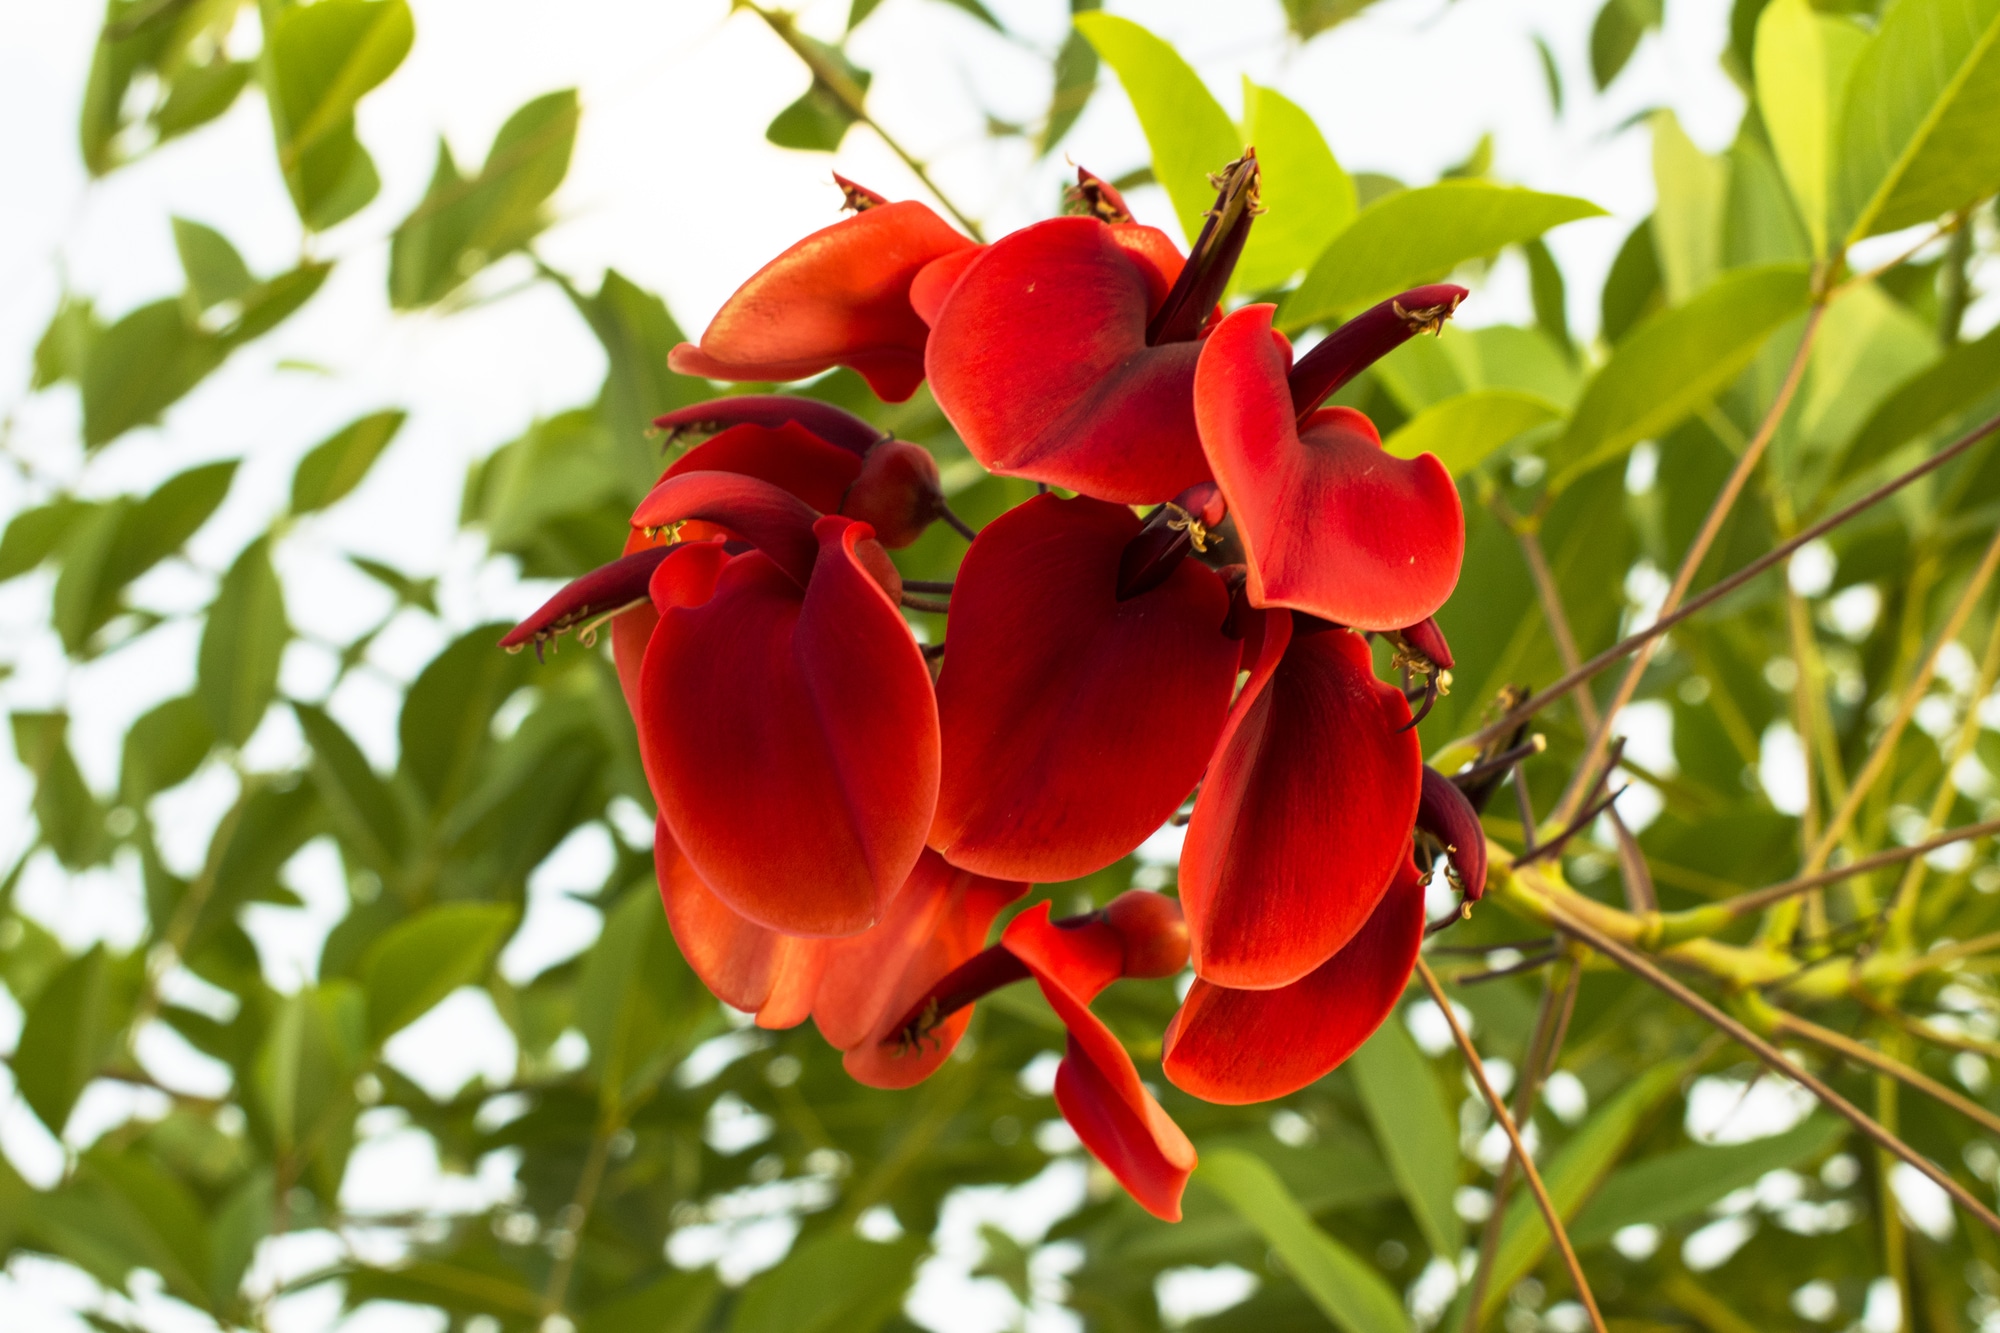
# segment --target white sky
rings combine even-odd
[[[199,607],[213,576],[281,507],[294,463],[311,444],[366,410],[406,406],[412,421],[362,490],[333,512],[298,525],[278,547],[294,623],[323,639],[347,639],[382,615],[387,598],[340,561],[349,551],[443,577],[446,624],[400,620],[332,706],[378,763],[392,763],[395,690],[457,629],[531,610],[547,589],[524,586],[455,527],[464,468],[540,415],[589,401],[604,371],[598,346],[558,294],[538,287],[453,316],[389,314],[383,290],[388,233],[423,193],[440,132],[463,162],[478,162],[502,119],[531,95],[578,86],[585,112],[575,161],[540,251],[590,288],[608,264],[664,295],[683,327],[696,331],[739,281],[786,244],[835,217],[834,168],[895,197],[921,191],[875,136],[857,128],[834,158],[775,149],[763,127],[807,85],[804,70],[752,15],[729,16],[726,0],[416,0],[417,45],[394,79],[363,102],[359,127],[385,182],[377,203],[310,245],[344,263],[307,309],[170,410],[161,429],[136,431],[83,465],[71,390],[26,397],[29,355],[66,281],[111,317],[181,287],[167,218],[178,213],[219,227],[262,274],[295,262],[300,232],[275,168],[265,107],[253,91],[223,120],[100,182],[88,183],[75,150],[75,118],[101,7],[76,0],[0,7],[0,414],[43,486],[0,475],[0,519],[59,484],[97,495],[147,487],[201,459],[245,456],[232,499],[193,547],[194,567],[162,567],[140,583],[139,600],[163,610]],[[1717,150],[1733,136],[1742,99],[1718,68],[1729,0],[1678,0],[1607,97],[1592,94],[1586,41],[1597,0],[1389,0],[1303,50],[1286,43],[1277,1],[1112,3],[1176,44],[1234,111],[1242,74],[1283,91],[1315,115],[1345,166],[1427,181],[1493,131],[1499,177],[1591,198],[1615,216],[1571,225],[1551,238],[1571,277],[1572,327],[1594,331],[1596,288],[1618,242],[1653,205],[1649,143],[1643,131],[1616,133],[1639,111],[1671,105],[1697,143]],[[886,0],[849,48],[875,76],[870,106],[992,235],[1049,213],[1071,156],[1108,177],[1145,161],[1143,138],[1115,86],[1101,94],[1051,163],[985,133],[986,115],[1033,122],[1048,99],[1044,58],[1067,30],[1065,0],[988,0],[1022,38],[1005,40],[939,0]],[[170,625],[80,670],[66,666],[45,627],[49,581],[40,575],[0,586],[0,655],[17,669],[0,687],[5,708],[69,707],[81,765],[100,790],[114,782],[119,738],[133,716],[192,685],[195,633]],[[71,880],[40,864],[22,887],[23,904],[72,942],[137,940],[141,919],[130,866]],[[297,984],[341,901],[332,858],[306,854],[291,875],[313,906],[259,922],[274,978]],[[604,857],[602,834],[571,839],[536,879],[537,930],[571,952],[595,933],[589,910],[565,898]],[[59,1272],[0,1275],[11,1328],[78,1329],[62,1311],[90,1298]],[[192,864],[233,786],[212,771],[163,808],[170,862]],[[496,1057],[491,1010],[461,1003],[424,1021],[437,1051],[459,1050],[469,1073]],[[1470,324],[1526,318],[1525,275],[1504,263],[1459,315]],[[60,1167],[60,1153],[16,1099],[0,1117],[0,1146],[24,1166]],[[29,838],[24,775],[0,761],[0,858],[10,862]],[[302,643],[285,660],[285,689],[314,698],[331,674],[327,652]],[[405,1188],[424,1151],[382,1126],[382,1187]],[[1554,118],[1531,33],[1547,37],[1563,69],[1568,114]],[[275,716],[250,746],[261,762],[284,762],[298,741]],[[846,2],[822,0],[804,11],[807,30],[837,36]],[[921,1309],[987,1309],[992,1301],[941,1301],[933,1264]],[[1162,193],[1134,195],[1140,215],[1174,229]],[[298,1311],[292,1327],[320,1329],[333,1317],[325,1303]],[[478,289],[503,293],[522,273],[503,264]],[[0,995],[0,1050],[19,1020]],[[1060,1311],[1037,1308],[1035,1327],[1065,1327]],[[131,1110],[121,1103],[96,1113],[97,1129]],[[285,359],[325,367],[332,375],[276,368]]]

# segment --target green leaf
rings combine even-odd
[[[1529,266],[1531,295],[1537,329],[1568,356],[1574,356],[1574,343],[1568,326],[1566,284],[1562,273],[1546,243],[1538,237],[1523,244],[1522,249]]]
[[[280,663],[290,632],[286,619],[283,588],[271,563],[269,538],[260,538],[246,547],[223,578],[201,639],[197,663],[197,691],[217,736],[225,744],[241,746],[255,730],[275,696]]]
[[[1252,227],[1232,284],[1238,290],[1254,292],[1285,284],[1309,267],[1338,233],[1353,220],[1357,208],[1354,186],[1309,116],[1294,103],[1274,91],[1244,80],[1245,140],[1257,148],[1261,171],[1260,196],[1265,210]]]
[[[253,1104],[281,1154],[312,1147],[317,1138],[328,1133],[340,1112],[352,1110],[352,1085],[364,1047],[365,1003],[358,988],[349,982],[336,981],[305,988],[279,1002],[258,1055],[252,1082]]]
[[[100,944],[66,964],[48,982],[27,1009],[17,1048],[9,1063],[22,1096],[52,1133],[60,1135],[74,1104],[86,1085],[103,1069],[116,1050],[136,1000],[136,967],[128,960],[113,959]]]
[[[483,978],[519,918],[515,907],[498,903],[449,903],[432,907],[397,924],[373,944],[361,962],[360,976],[367,995],[369,1039],[376,1046],[423,1015],[458,987],[473,984]]]
[[[676,375],[667,368],[667,355],[685,336],[659,296],[636,285],[613,268],[606,270],[596,296],[586,295],[565,282],[565,290],[602,345],[609,362],[596,413],[612,437],[636,500],[655,482],[660,467],[657,444],[648,435],[653,419],[662,414],[707,398],[710,390],[700,378]]]
[[[1779,466],[1785,466],[1794,448],[1821,456],[1841,450],[1854,431],[1899,385],[1939,359],[1936,331],[1871,281],[1847,284],[1827,306],[1814,344],[1789,435],[1780,436]]]
[[[1848,81],[1839,123],[1829,231],[1849,242],[1923,222],[1992,194],[2000,175],[2000,0],[1904,0],[1891,8],[1858,58]]]
[[[414,23],[405,0],[320,0],[314,4],[286,7],[269,29],[265,54],[271,111],[281,169],[302,219],[310,229],[324,229],[360,210],[379,190],[379,177],[354,132],[354,110],[360,98],[387,78],[403,60],[414,39]]]
[[[220,339],[187,322],[180,299],[168,299],[140,307],[120,319],[92,341],[82,369],[83,435],[87,449],[102,446],[135,426],[151,422],[221,364],[228,351]]]
[[[858,117],[839,93],[816,73],[806,92],[778,114],[767,128],[766,139],[777,146],[807,151],[834,152]],[[838,72],[854,92],[865,95],[873,74],[854,65],[841,49],[794,30],[791,38],[813,50],[827,67]]]
[[[1195,1175],[1262,1235],[1315,1305],[1344,1333],[1409,1333],[1410,1325],[1401,1300],[1370,1265],[1317,1227],[1270,1166],[1261,1159],[1237,1148],[1205,1153]]]
[[[1654,241],[1654,219],[1649,216],[1629,233],[1613,260],[1600,296],[1600,325],[1604,338],[1612,344],[1620,343],[1630,330],[1664,305],[1664,291],[1657,247]]]
[[[539,1327],[545,1308],[540,1290],[530,1280],[484,1253],[442,1259],[420,1258],[391,1270],[360,1266],[347,1279],[349,1301],[355,1305],[372,1299],[438,1307],[455,1314],[484,1314],[511,1321],[507,1327],[527,1329]],[[687,1327],[675,1322],[662,1325],[648,1323],[621,1326],[618,1332],[639,1327],[647,1333],[698,1333],[699,1325]],[[700,1278],[716,1286],[711,1273],[674,1275],[695,1280],[683,1288],[698,1291]],[[586,1323],[591,1333],[600,1331]]]
[[[1432,1066],[1393,1015],[1350,1059],[1348,1065],[1376,1138],[1421,1231],[1434,1254],[1453,1260],[1463,1246],[1463,1230],[1454,1204],[1459,1181],[1458,1131],[1454,1111],[1442,1096]]]
[[[65,867],[76,871],[103,861],[111,850],[101,807],[82,776],[67,742],[68,714],[59,712],[15,712],[10,719],[17,758],[35,781],[32,807],[41,837]]]
[[[1037,155],[1046,156],[1072,128],[1095,91],[1100,62],[1096,50],[1082,32],[1072,25],[1053,63],[1053,83],[1051,98],[1037,142]],[[1100,0],[1072,0],[1073,13],[1089,12],[1101,7]]]
[[[15,514],[0,537],[0,581],[10,580],[38,567],[52,556],[58,549],[97,508],[95,504],[66,497],[58,497],[41,506],[22,510]]]
[[[1772,0],[1757,21],[1755,55],[1757,105],[1779,165],[1806,224],[1815,255],[1825,255],[1828,248],[1827,220],[1833,137],[1849,77],[1868,35],[1845,17],[1819,14],[1804,0]]]
[[[220,232],[208,226],[175,216],[172,221],[175,242],[186,278],[193,307],[199,313],[225,302],[240,300],[256,282],[236,249]]]
[[[81,383],[89,350],[104,330],[89,299],[65,294],[34,352],[30,388],[39,391],[64,381]]]
[[[191,131],[219,117],[231,107],[254,73],[255,65],[247,61],[232,61],[219,52],[208,62],[184,64],[172,78],[167,97],[152,117],[152,122],[161,142]]]
[[[1631,1081],[1584,1124],[1542,1168],[1544,1183],[1558,1216],[1568,1223],[1609,1174],[1630,1143],[1644,1118],[1673,1093],[1684,1071],[1679,1062],[1654,1066]],[[1481,1315],[1482,1323],[1491,1317],[1516,1284],[1538,1264],[1551,1244],[1546,1223],[1530,1193],[1523,1188],[1509,1204]]]
[[[563,90],[532,99],[513,113],[497,133],[483,167],[470,178],[462,177],[446,145],[440,141],[437,163],[425,197],[392,236],[389,277],[390,304],[403,310],[438,302],[492,262],[522,247],[546,225],[545,203],[566,176],[581,114],[575,90]]]
[[[1679,305],[1704,288],[1720,270],[1725,199],[1729,181],[1729,166],[1724,160],[1707,155],[1688,139],[1671,110],[1661,110],[1650,118],[1653,135],[1653,163],[1658,201],[1652,228],[1668,302]]]
[[[607,914],[602,935],[585,957],[577,991],[577,1024],[589,1042],[591,1067],[597,1077],[600,1101],[608,1109],[628,1107],[650,1095],[660,1079],[685,1053],[699,1024],[713,1011],[702,987],[676,949],[659,907],[657,892],[650,880],[628,891]]]
[[[1325,31],[1360,14],[1373,4],[1376,0],[1282,0],[1288,28],[1300,42],[1308,41]]]
[[[1240,155],[1244,145],[1236,126],[1190,66],[1167,43],[1132,21],[1100,12],[1076,15],[1074,23],[1118,76],[1146,136],[1157,181],[1166,189],[1186,240],[1197,236],[1217,193],[1208,178]]]
[[[121,609],[125,589],[131,582],[180,549],[208,520],[226,497],[238,464],[234,459],[196,467],[171,478],[150,495],[137,502],[122,497],[96,511],[91,520],[81,525],[68,549],[55,594],[52,619],[72,654],[84,653],[93,634]]]
[[[920,1242],[904,1240],[888,1244],[873,1243],[856,1235],[832,1232],[804,1244],[771,1271],[758,1277],[747,1287],[730,1324],[730,1333],[871,1333],[898,1312],[913,1277],[913,1269],[924,1248]]]
[[[1590,56],[1593,75],[1599,91],[1606,89],[1622,72],[1645,33],[1660,26],[1663,18],[1663,0],[1606,0],[1593,24],[1590,36]]]
[[[1848,1132],[1848,1126],[1830,1116],[1815,1116],[1783,1134],[1746,1143],[1715,1147],[1695,1147],[1663,1154],[1623,1167],[1611,1176],[1578,1215],[1570,1230],[1571,1241],[1578,1249],[1605,1242],[1621,1227],[1638,1224],[1667,1225],[1697,1214],[1736,1189],[1752,1186],[1764,1174],[1814,1159],[1838,1143]]]
[[[120,799],[129,806],[140,807],[155,794],[180,784],[193,774],[214,744],[214,734],[201,701],[192,695],[170,698],[139,717],[126,734],[120,773]]]
[[[1561,411],[1546,400],[1514,390],[1486,389],[1455,395],[1422,410],[1384,441],[1384,450],[1398,457],[1412,458],[1425,453],[1435,454],[1455,478],[1470,472],[1496,451],[1532,428],[1560,419]]]
[[[294,475],[291,494],[291,510],[296,516],[325,509],[347,496],[360,483],[405,422],[408,414],[399,410],[387,410],[360,417],[311,449],[301,460]]]
[[[1852,476],[1886,457],[1904,445],[1949,422],[2000,390],[2000,327],[1974,342],[1959,344],[1948,350],[1939,360],[1898,386],[1880,403],[1856,433],[1844,454],[1836,480]]]
[[[212,1308],[234,1296],[235,1292],[212,1292],[209,1286],[212,1264],[207,1222],[199,1199],[186,1184],[140,1153],[99,1146],[86,1153],[80,1168],[87,1184],[102,1187],[117,1203],[110,1213],[132,1255],[161,1276],[169,1292],[183,1300]]]
[[[324,812],[314,786],[289,775],[276,781],[261,778],[254,781],[216,827],[199,878],[206,886],[184,954],[192,958],[218,935],[232,929],[238,910],[251,900],[298,905],[299,899],[277,879],[285,863],[310,839],[325,831]]]
[[[1645,439],[1663,433],[1725,388],[1745,369],[1774,330],[1805,310],[1810,297],[1808,272],[1800,266],[1771,266],[1730,271],[1686,304],[1655,314],[1627,337],[1589,383],[1565,433],[1551,447],[1550,462],[1557,475],[1550,485],[1553,490]]]
[[[704,1269],[690,1272],[669,1272],[637,1291],[587,1309],[581,1322],[582,1333],[628,1333],[636,1328],[652,1333],[702,1333],[711,1327],[709,1319],[724,1290],[712,1270]],[[539,1316],[538,1305],[527,1312]]]
[[[1453,180],[1389,195],[1366,208],[1325,249],[1297,289],[1282,303],[1277,321],[1286,330],[1296,330],[1339,317],[1417,285],[1447,276],[1458,264],[1534,238],[1563,223],[1604,213],[1587,200],[1470,180]]]
[[[496,646],[507,625],[479,626],[458,639],[428,664],[406,694],[399,726],[403,764],[436,811],[447,809],[467,788],[491,742],[490,728],[494,712],[525,682],[533,658],[504,652]]]
[[[375,772],[357,745],[331,716],[317,706],[295,702],[293,706],[303,733],[314,752],[314,779],[347,844],[358,846],[363,859],[385,876],[395,869],[407,849],[408,837],[401,809],[388,784]]]

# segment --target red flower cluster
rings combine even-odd
[[[657,856],[665,912],[688,960],[717,995],[773,1029],[813,1019],[859,1081],[892,1088],[922,1080],[950,1053],[980,995],[1032,977],[1070,1029],[1056,1099],[1080,1138],[1148,1210],[1172,1219],[1196,1155],[1089,1002],[1118,977],[1171,977],[1192,961],[1196,980],[1164,1035],[1164,1076],[1195,1096],[1232,1104],[1279,1097],[1325,1075],[1372,1033],[1402,994],[1425,928],[1419,855],[1442,845],[1468,898],[1484,879],[1477,819],[1454,785],[1423,768],[1408,696],[1375,678],[1367,634],[1385,636],[1431,694],[1451,657],[1431,618],[1457,582],[1464,526],[1454,483],[1436,459],[1388,456],[1367,417],[1323,401],[1373,360],[1450,316],[1464,289],[1422,287],[1348,321],[1298,360],[1264,304],[1222,314],[1217,305],[1257,208],[1254,154],[1219,176],[1219,202],[1187,258],[1159,230],[1133,223],[1115,189],[1080,172],[1079,211],[979,246],[925,208],[847,186],[855,215],[805,238],[750,278],[672,367],[719,380],[795,380],[847,365],[893,402],[925,381],[974,457],[993,472],[1075,492],[1033,497],[976,534],[952,585],[942,651],[920,646],[903,616],[906,588],[888,553],[949,514],[931,455],[823,402],[772,394],[721,400],[661,418],[663,428],[714,432],[671,466],[636,511],[625,557],[569,586],[503,641],[514,648],[611,614],[615,655],[659,813]],[[1033,883],[1075,879],[1115,863],[1171,819],[1193,792],[1178,900],[1137,890],[1086,916],[1052,922],[1045,903],[1019,914],[984,948],[993,921]]]

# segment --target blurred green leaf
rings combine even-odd
[[[414,39],[414,23],[405,0],[322,0],[283,8],[268,29],[265,56],[271,113],[281,169],[301,218],[309,229],[322,230],[352,215],[371,200],[379,188],[379,176],[355,133],[354,110],[361,97],[388,78],[405,57]]]
[[[1721,268],[1722,234],[1729,169],[1725,161],[1705,154],[1689,140],[1672,111],[1662,110],[1649,117],[1653,136],[1653,164],[1658,202],[1651,226],[1668,303],[1679,305],[1706,287]]]
[[[1741,1144],[1681,1149],[1634,1163],[1614,1172],[1577,1216],[1569,1231],[1572,1242],[1578,1249],[1605,1242],[1621,1227],[1640,1224],[1667,1225],[1695,1215],[1736,1189],[1752,1186],[1768,1172],[1801,1164],[1817,1157],[1845,1138],[1849,1127],[1835,1118],[1821,1114],[1782,1134]]]
[[[361,979],[367,995],[370,1044],[378,1044],[423,1015],[454,990],[482,979],[519,918],[515,907],[494,903],[449,903],[435,906],[402,921],[373,944],[361,963]]]
[[[35,349],[30,387],[35,390],[45,389],[64,381],[80,383],[90,348],[104,330],[89,299],[65,294]]]
[[[279,667],[290,631],[286,618],[283,588],[271,563],[269,538],[260,538],[247,546],[224,575],[200,642],[197,666],[197,691],[219,741],[240,747],[255,730],[276,695]]]
[[[121,318],[92,341],[82,371],[83,433],[86,447],[102,446],[132,427],[150,422],[223,362],[227,350],[220,340],[188,322],[179,299],[169,299],[142,306]]]
[[[1037,143],[1037,155],[1047,155],[1063,138],[1077,121],[1095,90],[1100,63],[1096,49],[1079,29],[1072,25],[1054,61],[1051,99]],[[1070,10],[1073,15],[1101,9],[1101,0],[1071,0]]]
[[[1373,4],[1376,0],[1282,0],[1289,31],[1301,42],[1309,41],[1321,33],[1360,14]]]
[[[296,702],[293,707],[314,756],[313,775],[329,810],[348,844],[357,846],[363,860],[387,876],[401,860],[407,848],[408,837],[402,812],[388,784],[376,773],[361,750],[333,718],[317,706]]]
[[[132,1256],[161,1276],[169,1293],[200,1308],[226,1309],[235,1291],[215,1291],[209,1286],[213,1264],[207,1222],[201,1202],[188,1186],[142,1154],[100,1146],[85,1154],[81,1166],[86,1184],[100,1187],[116,1205],[106,1211]]]
[[[1590,35],[1590,57],[1593,76],[1600,91],[1608,88],[1626,66],[1645,33],[1660,26],[1663,18],[1663,0],[1606,0],[1596,16]]]
[[[458,1314],[485,1315],[512,1321],[507,1328],[538,1328],[544,1307],[541,1291],[531,1284],[526,1275],[512,1271],[484,1255],[472,1256],[458,1255],[449,1260],[422,1258],[389,1270],[361,1266],[348,1279],[347,1301],[354,1306],[370,1300],[396,1301],[437,1306]],[[670,1324],[660,1333],[681,1333]]]
[[[1265,210],[1252,227],[1232,284],[1239,291],[1255,292],[1287,283],[1313,263],[1335,236],[1353,220],[1356,210],[1354,186],[1309,116],[1293,102],[1274,91],[1244,80],[1245,140],[1257,148],[1261,170],[1261,199]]]
[[[1568,325],[1566,284],[1562,273],[1545,241],[1535,238],[1523,243],[1522,249],[1529,266],[1531,296],[1537,328],[1567,356],[1574,356],[1574,345]]]
[[[19,1092],[52,1134],[60,1135],[72,1109],[86,1085],[102,1071],[115,1052],[136,1000],[138,975],[134,960],[113,958],[100,943],[70,961],[48,981],[27,1009],[16,1051],[9,1061]]]
[[[844,97],[816,73],[807,91],[778,114],[767,128],[766,139],[777,146],[807,151],[830,152],[837,150],[848,129],[859,119]],[[873,78],[871,73],[854,65],[843,50],[793,29],[790,39],[812,50],[823,65],[840,76],[844,83],[857,94],[865,94]]]
[[[773,1270],[757,1278],[746,1289],[729,1326],[733,1333],[872,1333],[898,1312],[923,1246],[911,1240],[882,1244],[832,1232],[805,1243]]]
[[[365,1042],[366,1004],[358,987],[342,980],[306,987],[282,1000],[274,1014],[257,1060],[254,1081],[255,1105],[280,1154],[313,1150],[334,1132],[341,1117],[352,1112],[354,1079]]]
[[[1741,373],[1776,329],[1805,310],[1809,297],[1808,274],[1794,265],[1733,270],[1685,304],[1654,315],[1621,342],[1610,359],[1589,383],[1564,435],[1551,446],[1549,457],[1555,490],[1641,440],[1663,432],[1717,394]]]
[[[1939,360],[1902,383],[1883,399],[1854,435],[1841,460],[1837,478],[1847,478],[1882,460],[1904,445],[1945,424],[2000,390],[2000,329],[1995,329],[1976,341],[1953,346]]]
[[[63,865],[75,871],[102,862],[110,851],[103,811],[85,781],[67,744],[68,714],[59,712],[16,712],[10,718],[16,755],[34,781],[32,806],[41,836]]]
[[[456,640],[427,665],[405,696],[399,728],[402,763],[436,812],[444,811],[464,793],[491,743],[490,728],[495,711],[526,681],[532,658],[502,652],[496,643],[509,626],[488,625],[475,628]]]
[[[1392,194],[1367,207],[1325,248],[1300,285],[1282,302],[1277,322],[1289,331],[1337,318],[1424,282],[1440,279],[1461,263],[1528,240],[1566,222],[1602,214],[1602,210],[1587,200],[1470,180],[1455,180]]]
[[[1292,1276],[1333,1323],[1347,1333],[1409,1333],[1411,1326],[1398,1296],[1369,1265],[1317,1227],[1267,1163],[1238,1149],[1206,1153],[1194,1178],[1217,1193],[1265,1238]]]
[[[300,461],[293,478],[290,507],[295,516],[322,510],[338,502],[358,486],[408,418],[401,410],[387,410],[360,417],[312,448]]]
[[[192,775],[216,741],[205,708],[196,696],[186,695],[168,699],[139,717],[126,734],[120,773],[120,799],[129,806],[142,806],[151,796],[178,785]]]
[[[637,1291],[614,1298],[587,1311],[581,1322],[582,1333],[626,1333],[633,1329],[645,1329],[649,1333],[701,1333],[711,1327],[710,1318],[724,1291],[711,1269],[688,1272],[668,1272]]]
[[[1100,12],[1075,15],[1075,25],[1117,74],[1148,141],[1154,174],[1169,196],[1186,241],[1197,236],[1217,193],[1208,178],[1241,155],[1244,144],[1236,126],[1193,70],[1167,43],[1132,21]]]
[[[12,579],[35,569],[56,553],[63,543],[97,508],[96,504],[67,497],[59,497],[42,505],[18,511],[9,522],[0,540],[0,581]]]
[[[226,302],[240,300],[255,284],[255,280],[233,245],[218,231],[203,224],[175,216],[172,220],[175,243],[188,284],[188,293],[196,314]]]
[[[413,309],[438,302],[490,263],[526,245],[548,222],[543,206],[567,174],[581,112],[575,90],[563,90],[532,99],[513,113],[497,133],[483,167],[469,179],[461,175],[446,144],[440,139],[436,168],[424,198],[392,236],[389,275],[390,301],[396,309]]]
[[[1829,233],[1851,241],[1921,223],[1993,193],[2000,176],[2000,0],[1905,0],[1891,8],[1854,63],[1841,111],[1831,193]]]
[[[1650,216],[1630,232],[1614,258],[1600,296],[1600,326],[1606,342],[1620,343],[1630,331],[1663,306],[1665,296],[1658,250],[1654,238],[1654,219]]]
[[[1808,229],[1814,253],[1824,255],[1828,250],[1827,209],[1834,135],[1848,80],[1869,34],[1843,16],[1819,14],[1804,0],[1772,0],[1758,20],[1755,53],[1757,104],[1778,162]]]
[[[233,459],[196,467],[171,478],[139,502],[123,496],[95,510],[67,546],[55,593],[52,618],[68,652],[85,655],[93,635],[121,609],[128,585],[184,545],[202,527],[226,497],[238,465]]]
[[[1453,1110],[1442,1095],[1432,1067],[1402,1024],[1393,1014],[1351,1057],[1348,1065],[1377,1141],[1432,1252],[1449,1260],[1462,1249],[1463,1233],[1455,1202],[1459,1181],[1458,1131]]]
[[[1488,389],[1451,397],[1417,414],[1384,442],[1384,448],[1395,456],[1409,458],[1425,453],[1435,454],[1455,478],[1473,470],[1491,454],[1530,429],[1560,419],[1561,412],[1543,399],[1513,390]]]
[[[577,991],[577,1024],[590,1045],[591,1067],[598,1080],[600,1101],[608,1112],[626,1108],[647,1097],[664,1074],[683,1056],[695,1032],[713,1008],[701,986],[676,949],[660,909],[657,891],[650,880],[627,891],[607,913],[603,933],[585,957]]]
[[[711,393],[705,380],[671,373],[666,360],[671,349],[685,338],[661,297],[636,285],[614,269],[606,269],[596,296],[585,295],[566,282],[563,288],[596,335],[610,364],[596,407],[635,503],[657,478],[661,468],[659,450],[651,434],[651,421],[664,413],[705,399]]]
[[[161,141],[187,133],[219,117],[231,107],[254,73],[255,66],[249,61],[234,61],[219,53],[207,62],[183,64],[173,77],[166,98],[151,118]]]

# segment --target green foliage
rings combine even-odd
[[[371,158],[356,136],[354,111],[361,97],[387,79],[407,54],[414,39],[414,22],[405,0],[321,0],[317,3],[276,8],[265,49],[264,70],[280,166],[303,224],[320,231],[350,217],[373,199],[381,184]]]
[[[1448,1105],[1440,1095],[1433,1069],[1399,1022],[1386,1022],[1350,1059],[1354,1080],[1375,1135],[1432,1253],[1448,1259],[1460,1251],[1462,1238],[1455,1198],[1458,1184],[1456,1128]]]
[[[291,513],[301,515],[331,507],[359,485],[406,420],[406,413],[391,410],[370,414],[354,421],[314,447],[299,463],[292,480]]]

